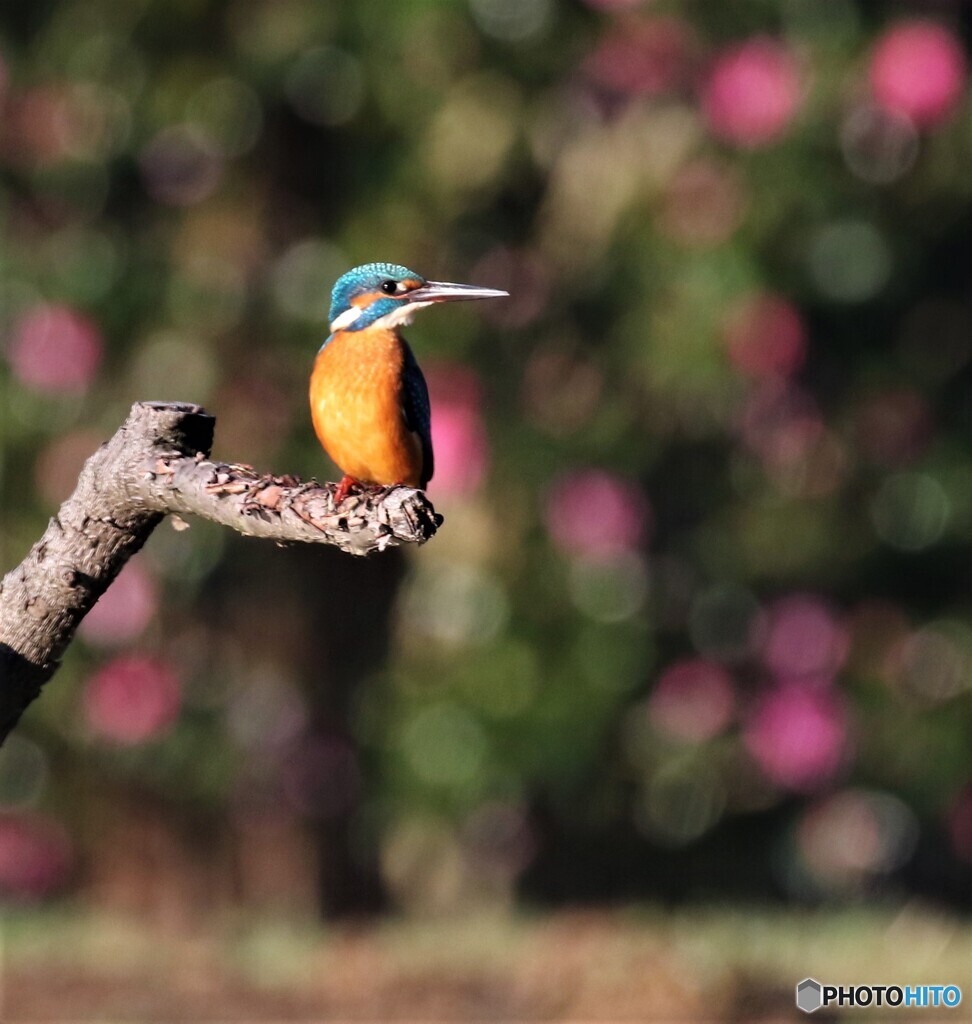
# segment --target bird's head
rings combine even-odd
[[[334,286],[329,317],[331,331],[358,331],[372,326],[393,327],[410,323],[416,311],[430,305],[449,301],[479,299],[508,296],[505,291],[460,284],[429,281],[404,266],[386,263],[371,263],[356,268],[344,274]]]

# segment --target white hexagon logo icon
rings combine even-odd
[[[813,978],[807,978],[797,984],[795,989],[796,1005],[801,1011],[809,1014],[819,1009],[822,1005],[822,985]]]

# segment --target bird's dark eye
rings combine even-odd
[[[397,282],[391,279],[387,279],[381,283],[380,287],[382,292],[388,295],[395,295],[398,291],[398,286]]]

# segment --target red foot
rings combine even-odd
[[[335,507],[339,506],[353,489],[359,487],[359,482],[354,478],[345,474],[342,478],[334,495],[334,503]]]

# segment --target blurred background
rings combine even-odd
[[[65,0],[3,6],[0,28],[0,565],[15,566],[72,487],[83,459],[145,398],[202,402],[217,418],[215,455],[269,470],[335,478],[311,431],[305,390],[336,277],[356,263],[390,259],[432,277],[509,289],[510,300],[424,314],[408,334],[431,385],[437,473],[429,492],[446,525],[425,549],[360,562],[329,550],[281,550],[197,521],[184,533],[162,526],[84,622],[60,672],[0,752],[0,888],[6,905],[6,1008],[36,1016],[90,1013],[279,1016],[309,1014],[641,1017],[790,1015],[793,983],[816,970],[842,982],[956,982],[972,996],[972,600],[972,102],[968,78],[972,9],[957,0],[738,0],[407,0]]]

